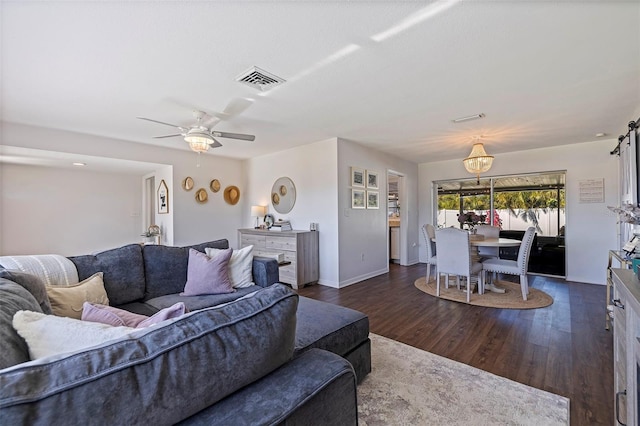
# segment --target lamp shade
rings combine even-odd
[[[479,179],[479,174],[487,171],[491,168],[494,157],[487,154],[482,143],[477,143],[473,145],[472,150],[469,156],[462,161],[467,171],[470,173],[476,174]]]
[[[189,145],[192,150],[199,153],[208,151],[210,145],[214,143],[214,139],[207,132],[197,129],[192,129],[185,135],[184,139]]]
[[[252,206],[251,209],[251,216],[254,217],[259,217],[264,216],[266,212],[264,211],[266,210],[265,206]]]

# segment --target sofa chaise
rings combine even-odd
[[[181,300],[189,310],[187,314],[97,346],[62,355],[30,360],[28,347],[11,325],[13,315],[20,310],[46,312],[46,292],[34,287],[34,275],[16,270],[12,257],[0,257],[0,290],[0,336],[4,344],[0,358],[0,423],[15,424],[176,424],[357,424],[356,385],[371,369],[368,317],[357,311],[302,297],[278,281],[278,265],[274,259],[253,258],[253,285],[229,294],[194,296],[179,296],[185,285],[189,249],[228,248],[228,240],[218,240],[187,247],[129,245],[92,255],[70,257],[79,281],[101,271],[110,304],[134,313],[151,315]]]

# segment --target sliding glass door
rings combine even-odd
[[[535,227],[537,235],[530,260],[530,272],[561,276],[565,276],[565,252],[564,231],[566,226],[565,203],[565,171],[503,176],[480,179],[479,184],[475,178],[441,181],[436,182],[437,227],[463,227],[458,221],[458,214],[472,212],[485,217],[485,223],[501,227],[501,236],[509,238],[521,238],[527,228],[531,226]],[[517,250],[504,249],[500,256],[507,258],[517,258]]]

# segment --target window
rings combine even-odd
[[[486,223],[501,227],[501,236],[509,238],[519,238],[529,226],[534,226],[537,232],[535,245],[530,258],[530,272],[564,276],[565,272],[565,253],[564,232],[566,224],[565,205],[565,171],[503,176],[480,179],[479,183],[474,178],[435,182],[437,202],[437,227],[463,226],[457,220],[459,213],[472,211],[478,214],[486,216]],[[511,259],[518,255],[507,251],[500,255]]]

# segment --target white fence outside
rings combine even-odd
[[[552,209],[548,208],[546,212],[542,209],[535,209],[539,227],[543,230],[537,234],[547,236],[554,236],[558,235],[558,209]],[[525,210],[520,209],[516,209],[517,217],[510,214],[509,210],[503,209],[495,210],[502,221],[502,230],[525,230],[530,226],[535,226],[530,222],[526,222],[520,218],[520,214]],[[459,227],[458,216],[459,210],[438,210],[437,228],[452,227],[450,226]],[[559,214],[560,216],[559,227],[565,226],[565,209],[560,209]],[[489,216],[489,211],[475,210],[475,213],[483,215]]]

